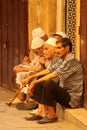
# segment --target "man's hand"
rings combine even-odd
[[[30,82],[31,78],[29,77],[26,78],[22,80],[22,84],[25,86]]]
[[[29,85],[28,91],[27,91],[30,96],[33,96],[33,91],[36,84],[36,81],[32,81],[34,82],[31,82],[30,87]]]

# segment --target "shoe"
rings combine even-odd
[[[14,101],[10,100],[5,103],[9,106],[14,106],[18,103],[22,103],[21,102],[18,98],[15,98]]]
[[[49,118],[46,116],[44,117],[40,120],[37,121],[38,125],[39,124],[51,123],[56,122],[58,120],[56,116],[56,118]]]
[[[34,102],[24,103],[23,102],[21,103],[16,104],[16,108],[19,110],[29,110],[36,109],[38,106],[39,105]]]
[[[44,117],[34,115],[30,117],[25,117],[25,120],[29,121],[40,120]]]
[[[15,105],[18,103],[21,103],[23,101],[21,101],[17,98],[15,98],[13,102],[11,103]]]
[[[34,109],[30,111],[29,110],[29,114],[34,115],[37,113],[38,109],[39,108],[35,109]]]

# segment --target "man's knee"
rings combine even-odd
[[[44,82],[44,86],[48,86],[54,83],[53,82],[52,80],[48,80]]]
[[[49,80],[45,82],[43,86],[43,88],[46,92],[51,93],[55,91],[55,83],[51,80]]]

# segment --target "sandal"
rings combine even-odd
[[[40,120],[44,117],[34,115],[30,117],[25,117],[25,120],[29,121]]]
[[[44,117],[40,120],[37,121],[38,125],[39,124],[51,123],[55,122],[59,119],[57,117],[53,118],[49,118],[46,116]]]

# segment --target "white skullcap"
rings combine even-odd
[[[39,37],[41,37],[45,35],[45,32],[40,28],[35,28],[34,30],[33,28],[32,34],[32,38]]]
[[[67,33],[61,32],[57,32],[53,34],[57,34],[63,37],[64,39],[66,37],[67,38],[69,37],[65,34]]]
[[[44,45],[44,42],[41,38],[37,37],[33,39],[31,45],[31,49],[35,49],[39,48]]]
[[[46,42],[46,44],[48,44],[52,46],[56,46],[56,43],[57,39],[53,38],[49,38]]]

